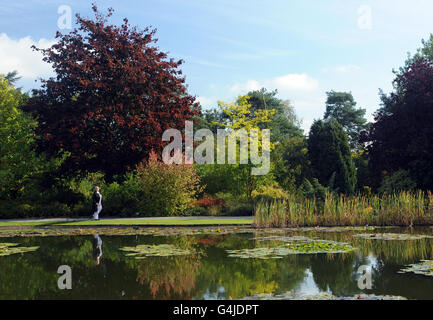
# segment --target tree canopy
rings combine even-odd
[[[394,82],[394,91],[388,95],[382,94],[381,98],[383,106],[375,115],[375,122],[371,126],[369,132],[362,138],[369,143],[368,150],[370,158],[370,163],[375,179],[376,187],[384,175],[401,170],[407,170],[419,188],[432,190],[433,186],[433,105],[433,61],[422,58],[418,58],[401,73],[396,75]]]
[[[8,81],[10,85],[15,85],[16,81],[18,81],[22,77],[18,75],[18,71],[16,70],[13,71],[9,72],[8,73],[4,75],[0,75],[0,76],[4,76],[4,79]]]
[[[46,160],[44,156],[37,157],[31,146],[35,138],[34,130],[37,124],[35,120],[17,108],[27,98],[21,92],[13,87],[2,75],[0,78],[0,199],[13,199],[18,197],[26,191],[26,187],[36,177],[40,177],[46,170],[52,170],[55,166],[55,161],[51,162]]]
[[[324,119],[334,118],[341,124],[348,137],[351,149],[359,149],[360,145],[359,142],[360,132],[366,128],[365,109],[356,109],[356,103],[351,93],[349,92],[339,92],[331,91],[327,92],[326,111],[324,115]]]
[[[37,141],[37,150],[46,152],[51,156],[62,150],[68,151],[71,155],[62,166],[62,173],[74,173],[83,169],[90,171],[103,171],[110,177],[131,170],[154,150],[157,154],[162,151],[162,133],[169,128],[183,128],[185,120],[189,120],[197,113],[195,99],[187,93],[182,72],[179,67],[183,62],[170,59],[154,45],[156,30],[147,28],[140,30],[130,26],[126,18],[121,26],[109,25],[107,19],[114,12],[110,8],[106,16],[98,12],[97,6],[93,6],[95,20],[84,18],[77,14],[78,27],[68,34],[57,33],[58,42],[48,49],[33,48],[43,53],[45,61],[52,64],[57,77],[42,81],[42,89],[33,91],[33,96],[22,108],[38,117],[39,124],[36,131],[40,137]]]
[[[300,128],[300,122],[296,115],[295,111],[289,100],[282,100],[277,97],[278,91],[276,90],[268,92],[265,88],[259,90],[251,91],[247,94],[249,97],[249,102],[251,105],[251,116],[255,116],[255,113],[260,110],[275,110],[275,112],[270,123],[268,123],[266,128],[272,131],[272,138],[274,142],[280,142],[288,138],[302,135],[302,131]]]

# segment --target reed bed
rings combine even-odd
[[[258,202],[255,206],[255,212],[254,225],[259,228],[268,227],[300,227],[323,226],[363,226],[367,225],[376,226],[403,226],[428,225],[433,224],[433,196],[431,192],[416,191],[418,192],[403,192],[392,194],[366,196],[366,195],[349,196],[329,194],[321,201],[314,199],[307,199],[293,194],[284,200],[266,201]]]

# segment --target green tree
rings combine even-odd
[[[226,124],[228,120],[225,114],[220,109],[213,109],[201,110],[200,115],[195,116],[196,122],[194,126],[194,131],[202,129],[209,129],[215,134],[217,133],[217,129],[222,129],[225,127],[221,124]]]
[[[410,190],[414,190],[416,187],[416,182],[412,179],[407,171],[403,170],[399,170],[390,174],[385,175],[380,186],[378,190],[381,193],[387,193],[391,194],[395,192],[398,192]]]
[[[275,178],[281,187],[291,192],[296,192],[305,179],[309,179],[311,176],[311,164],[308,157],[308,146],[306,138],[303,136],[295,137],[289,138],[276,145],[274,152],[272,154],[272,161],[274,165],[274,170],[273,170]]]
[[[275,113],[272,117],[271,122],[266,124],[266,127],[261,127],[261,129],[270,129],[272,133],[272,141],[276,142],[280,142],[288,138],[302,135],[302,130],[300,127],[300,122],[290,101],[277,98],[277,90],[268,92],[264,87],[260,90],[251,91],[247,94],[249,97],[249,102],[251,105],[251,117],[254,117],[257,111],[262,110],[275,110]]]
[[[336,119],[330,119],[326,121],[318,120],[314,122],[310,130],[308,141],[308,151],[313,171],[314,176],[318,178],[320,184],[329,186],[331,190],[343,193],[350,194],[355,191],[356,181],[356,172],[355,167],[352,161],[351,153],[346,135],[342,127]]]
[[[236,130],[244,130],[248,135],[248,145],[237,142],[237,159],[240,159],[241,148],[248,148],[251,141],[251,130],[258,130],[258,147],[260,154],[262,151],[262,132],[261,128],[270,122],[275,113],[273,109],[265,110],[267,109],[252,111],[253,107],[249,100],[249,95],[239,96],[235,102],[229,103],[218,101],[221,112],[225,114],[225,121],[222,123],[215,122],[214,124],[235,131],[231,134],[236,135]],[[227,170],[226,169],[216,170],[225,174],[230,173],[234,175],[233,179],[236,181],[237,188],[242,195],[247,199],[251,199],[253,190],[262,183],[269,180],[269,175],[252,175],[252,168],[256,166],[250,162],[247,164],[242,164],[236,160],[237,164],[230,164],[231,168]],[[274,147],[274,143],[270,142],[270,148],[269,153]],[[252,159],[249,153],[250,150],[243,150],[248,154],[248,159]]]
[[[40,178],[43,173],[52,169],[55,167],[56,160],[51,161],[47,161],[44,155],[37,156],[32,148],[32,145],[35,139],[35,128],[37,124],[35,120],[29,115],[18,109],[18,106],[25,100],[25,96],[18,90],[13,87],[4,77],[0,77],[0,192],[0,199],[14,199],[26,192],[26,188],[33,183],[35,183],[35,179]]]
[[[14,70],[14,71],[9,72],[5,75],[3,75],[6,81],[7,79],[9,83],[11,85],[15,85],[16,81],[20,80],[21,78],[22,77],[18,76],[18,71]]]
[[[357,182],[357,189],[358,191],[362,191],[364,192],[366,187],[370,187],[371,185],[370,173],[369,166],[369,161],[368,154],[364,151],[366,150],[359,150],[359,151],[355,153],[354,152],[352,156],[354,165],[355,165],[356,170]]]
[[[366,122],[365,116],[366,110],[361,108],[357,109],[355,100],[350,92],[339,92],[331,91],[327,92],[326,111],[324,115],[324,119],[334,118],[341,124],[348,137],[351,149],[360,149],[359,137],[362,130],[366,129]]]
[[[423,39],[421,40],[422,46],[423,47],[418,48],[415,54],[412,55],[410,52],[408,52],[406,62],[405,60],[404,66],[401,67],[397,70],[394,69],[393,72],[396,76],[401,75],[406,72],[410,68],[413,63],[420,59],[425,59],[431,61],[433,61],[433,35],[432,32],[427,40]],[[396,85],[395,81],[393,84]]]

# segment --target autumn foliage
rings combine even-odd
[[[57,33],[58,42],[48,49],[33,49],[42,52],[45,61],[53,66],[56,76],[42,81],[41,89],[33,91],[33,96],[23,108],[36,116],[39,123],[37,130],[37,150],[54,156],[61,150],[69,152],[71,155],[62,167],[64,173],[75,173],[81,170],[105,172],[108,177],[128,171],[147,157],[152,149],[158,152],[162,151],[162,133],[169,128],[183,128],[185,121],[191,119],[198,112],[194,97],[188,95],[184,84],[185,80],[179,67],[183,63],[169,58],[155,46],[155,29],[146,28],[142,31],[130,26],[126,18],[121,26],[107,24],[107,18],[114,12],[110,8],[107,15],[102,15],[94,5],[94,20],[77,16],[77,28],[68,34]]]

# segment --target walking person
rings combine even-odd
[[[99,220],[99,213],[101,212],[102,208],[102,196],[100,193],[100,189],[97,185],[95,188],[95,192],[93,194],[92,199],[92,203],[93,219],[95,220]]]

